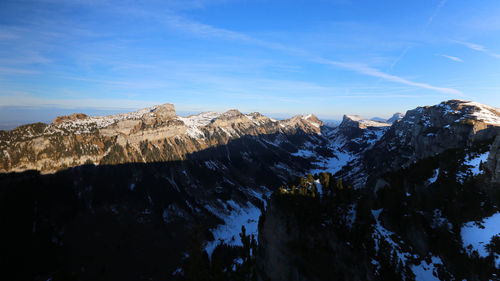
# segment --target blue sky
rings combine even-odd
[[[388,117],[393,113],[454,98],[472,100],[500,107],[500,1],[438,0],[406,1],[292,0],[176,0],[168,1],[44,0],[40,1],[0,1],[0,106],[70,110],[79,111],[132,109],[169,102],[174,103],[179,111],[191,112],[237,108],[245,112],[257,111],[275,116],[312,113],[327,119],[339,119],[343,113]]]

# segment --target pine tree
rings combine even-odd
[[[250,236],[246,235],[246,229],[244,225],[242,225],[241,232],[239,235],[242,243],[243,245],[243,257],[244,261],[248,260],[250,257],[250,253],[251,245]]]
[[[189,256],[186,260],[183,266],[184,275],[186,280],[209,280],[209,262],[207,252],[203,249],[202,244],[202,232],[199,230],[195,230],[191,233],[190,237],[188,254]]]
[[[313,178],[312,174],[308,173],[307,176],[306,181],[309,185],[313,184],[314,180],[314,176]]]
[[[313,183],[311,187],[311,195],[312,197],[316,197],[316,195],[318,192],[317,187],[315,183]]]
[[[299,188],[306,187],[307,185],[307,184],[304,178],[302,177],[300,177],[299,184]]]
[[[320,176],[320,183],[322,186],[324,193],[327,194],[329,190],[330,184],[330,173],[321,173]]]
[[[336,183],[336,189],[341,190],[345,189],[344,188],[342,181],[342,178],[339,178]]]

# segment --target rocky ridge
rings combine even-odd
[[[0,131],[0,172],[21,171],[33,169],[43,172],[51,172],[84,164],[117,164],[122,163],[182,160],[191,153],[227,143],[243,136],[252,136],[276,134],[295,134],[299,132],[310,134],[319,134],[322,123],[314,116],[296,116],[290,119],[278,121],[264,116],[258,113],[244,114],[235,109],[223,113],[207,112],[186,117],[176,116],[174,105],[164,104],[129,113],[106,116],[90,117],[84,114],[74,114],[67,116],[58,117],[50,124],[37,123],[22,126],[10,131]]]

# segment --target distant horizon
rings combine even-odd
[[[110,109],[80,108],[66,108],[46,106],[41,106],[37,107],[33,106],[0,106],[0,130],[10,130],[22,125],[30,124],[40,122],[49,124],[58,116],[68,115],[74,113],[83,113],[91,117],[111,115],[136,111],[142,108],[116,108]],[[282,113],[272,113],[258,112],[268,117],[278,119],[285,119],[293,117],[298,114]],[[221,113],[231,109],[220,111],[213,110],[191,111],[176,110],[177,116],[185,117],[190,115],[194,115],[209,111],[213,111]],[[314,114],[323,121],[329,122],[342,121],[342,116],[339,118],[321,117],[310,111],[310,113],[299,114],[301,115]],[[16,115],[26,116],[26,112],[32,115],[24,119],[13,118],[9,117],[9,113],[16,112]],[[253,112],[240,112],[247,114]],[[230,108],[234,110],[238,108]]]
[[[58,116],[63,116],[75,113],[82,113],[92,117],[118,114],[132,112],[144,108],[151,107],[156,105],[165,104],[165,102],[142,107],[106,108],[78,107],[69,108],[50,106],[51,105],[41,106],[0,106],[0,130],[10,130],[22,125],[30,124],[40,122],[49,124]],[[297,114],[291,113],[272,113],[257,111],[243,111],[237,108],[229,108],[225,110],[209,110],[191,111],[179,109],[175,106],[176,114],[182,117],[199,114],[205,112],[213,111],[222,113],[232,109],[236,109],[245,114],[254,112],[258,112],[268,117],[281,120],[290,118],[297,115],[305,116],[309,114],[313,114],[321,120],[325,122],[341,122],[344,115],[358,115],[368,119],[379,119],[387,120],[395,114],[400,113],[404,114],[409,110],[416,108],[416,107],[394,112],[385,116],[358,114],[347,112],[335,115],[324,115],[313,112],[305,112]],[[433,106],[431,105],[418,105],[421,106]],[[20,119],[19,116],[25,116]],[[17,114],[12,114],[14,112]]]
[[[142,2],[109,0],[97,1],[28,0],[28,1],[0,1],[0,106],[23,106],[63,108],[79,107],[94,110],[121,108],[141,108],[166,101],[174,103],[180,111],[197,112],[208,110],[219,111],[235,108],[245,112],[294,115],[312,112],[324,118],[337,118],[345,113],[384,118],[395,112],[452,99],[465,99],[500,107],[500,2],[495,0],[476,1],[458,0],[427,0],[414,2],[389,0],[374,1],[324,0],[263,1],[257,0],[173,0],[163,1],[147,0]],[[23,119],[22,112],[12,112],[12,119]]]

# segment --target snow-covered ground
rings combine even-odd
[[[473,117],[473,118],[484,122],[488,124],[499,126],[500,126],[500,109],[482,104],[475,102],[468,102],[464,104],[466,105],[475,107],[475,110],[471,113],[466,116],[469,117]]]
[[[314,183],[318,191],[318,192],[320,195],[321,197],[323,194],[323,187],[319,180],[315,180]]]
[[[343,167],[356,158],[352,153],[341,150],[337,150],[334,157],[327,157],[329,158],[319,157],[316,159],[319,160],[313,163],[317,165],[321,168],[317,168],[310,171],[313,174],[323,172],[329,172],[332,174],[334,174],[341,170]]]
[[[433,273],[436,272],[436,265],[443,264],[441,259],[438,257],[434,257],[434,256],[431,258],[432,262],[428,263],[424,260],[422,260],[420,264],[416,265],[412,265],[411,268],[413,272],[415,275],[415,280],[418,281],[435,281],[433,280],[439,281],[440,279],[436,277]]]
[[[101,116],[89,117],[84,119],[70,120],[65,121],[56,127],[68,128],[66,129],[73,128],[84,128],[91,124],[95,124],[99,128],[103,128],[108,126],[114,123],[125,120],[130,120],[139,119],[145,114],[151,113],[159,107],[161,107],[158,105],[155,106],[141,109],[133,112],[111,115],[105,116]]]
[[[392,125],[390,124],[385,122],[381,122],[368,119],[358,115],[346,115],[346,118],[348,118],[354,121],[356,121],[363,125],[367,127],[389,127]]]
[[[382,240],[385,240],[394,251],[404,266],[409,262],[410,263],[410,267],[415,275],[415,280],[420,281],[427,281],[440,280],[434,274],[435,272],[437,276],[436,266],[443,264],[440,257],[432,256],[430,264],[423,260],[418,264],[412,264],[411,260],[419,257],[418,255],[403,251],[403,241],[392,232],[383,227],[380,221],[380,215],[384,209],[379,209],[377,210],[372,210],[372,214],[376,221],[373,237],[375,241],[375,248],[377,252],[379,250],[379,246]],[[379,262],[374,260],[377,264]]]
[[[468,250],[469,254],[476,250],[480,257],[484,257],[488,256],[488,252],[485,246],[490,242],[492,237],[496,235],[500,234],[500,212],[488,217],[483,219],[482,222],[474,222],[474,221],[466,223],[461,229],[461,234],[463,246]],[[500,257],[496,257],[496,263],[498,268],[500,262]]]
[[[225,209],[220,211],[214,207],[206,206],[206,208],[215,215],[222,219],[225,223],[217,226],[211,230],[215,240],[207,242],[205,249],[210,257],[218,244],[222,242],[229,245],[238,246],[242,246],[240,235],[242,226],[245,226],[247,236],[248,235],[254,235],[257,242],[258,230],[258,221],[261,214],[261,210],[250,202],[245,205],[241,205],[231,200],[225,202],[219,201],[219,203],[225,205]],[[266,196],[270,196],[271,191],[262,185],[260,191],[248,190],[250,196],[252,196],[262,201],[266,208]]]
[[[391,237],[395,234],[384,227],[382,225],[379,217],[383,210],[382,208],[377,210],[372,210],[372,214],[376,221],[375,230],[374,228],[373,236],[375,243],[375,249],[378,253],[380,247],[381,241],[385,240],[397,254],[400,261],[405,264],[410,254],[402,251],[400,246]]]
[[[343,139],[341,140],[334,138],[329,141],[328,148],[332,150],[334,156],[330,157],[324,157],[319,155],[315,150],[316,146],[308,142],[304,144],[303,148],[292,154],[291,155],[304,158],[311,158],[315,161],[312,162],[319,167],[308,171],[312,174],[323,172],[329,172],[334,174],[341,170],[345,165],[356,158],[353,154],[343,149],[342,146],[346,143]]]
[[[203,133],[199,128],[207,125],[214,119],[220,116],[220,114],[216,112],[205,112],[197,115],[193,115],[186,117],[177,117],[189,128],[186,130],[186,134],[193,138],[201,137],[205,135]]]
[[[468,168],[465,172],[461,172],[457,173],[457,178],[462,184],[464,180],[468,174],[471,174],[472,176],[476,176],[483,173],[484,172],[480,170],[480,164],[482,163],[486,163],[488,159],[489,153],[489,151],[486,152],[475,156],[469,155],[467,155],[464,160],[464,166],[465,164]]]
[[[479,103],[475,102],[465,101],[461,101],[462,105],[466,107],[466,113],[461,116],[462,117],[458,119],[454,122],[459,122],[463,120],[472,119],[484,122],[484,123],[496,126],[500,126],[500,109]],[[439,104],[438,106],[444,109],[444,114],[460,114],[464,112],[464,109],[457,110],[449,105],[444,103]]]
[[[335,137],[329,140],[328,148],[332,150],[334,155],[333,157],[326,157],[316,156],[317,161],[312,162],[320,167],[309,171],[313,174],[323,172],[330,172],[331,174],[335,174],[351,161],[352,161],[358,158],[352,153],[344,149],[345,141],[342,137],[335,138]]]
[[[489,155],[489,151],[488,151],[484,153],[472,158],[469,157],[464,163],[465,164],[472,167],[469,168],[469,169],[472,173],[475,176],[483,172],[480,171],[480,163],[483,162],[483,163],[487,162],[488,157]]]
[[[307,158],[318,157],[317,155],[314,151],[307,149],[301,149],[296,152],[291,154],[291,155],[300,157],[304,158]]]
[[[238,246],[242,246],[241,240],[239,236],[242,227],[244,224],[247,235],[254,235],[257,240],[258,228],[258,220],[261,214],[261,210],[249,202],[247,206],[241,206],[232,200],[225,202],[233,209],[227,213],[213,213],[225,221],[225,224],[222,224],[211,230],[215,240],[208,242],[205,248],[209,256],[210,257],[218,244],[222,242],[229,245]]]

